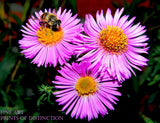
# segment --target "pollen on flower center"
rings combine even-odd
[[[108,51],[106,52],[110,54],[114,54],[118,55],[123,53],[127,51],[128,39],[126,35],[127,34],[124,34],[123,30],[116,26],[107,26],[106,28],[102,29],[103,30],[99,32],[99,38],[100,42],[98,43],[106,50],[104,51]]]
[[[76,84],[76,88],[75,86],[77,93],[78,91],[79,96],[84,95],[94,94],[97,90],[98,89],[97,86],[97,82],[95,82],[95,81],[92,77],[86,76],[85,77],[81,77],[80,80],[79,78]]]
[[[37,32],[38,40],[41,44],[46,45],[52,46],[50,45],[55,44],[59,42],[63,39],[64,35],[64,31],[61,29],[57,31],[54,31],[49,28],[41,27],[39,27],[39,30]]]

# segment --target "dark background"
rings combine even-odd
[[[22,38],[20,30],[22,25],[26,23],[28,18],[36,11],[43,10],[46,8],[55,8],[56,10],[61,6],[63,10],[64,8],[71,9],[74,14],[78,13],[78,17],[84,21],[85,14],[91,13],[94,17],[97,10],[103,9],[105,13],[106,9],[111,7],[113,15],[117,8],[125,8],[124,14],[130,15],[130,18],[136,16],[135,23],[141,22],[142,26],[146,26],[147,31],[146,34],[150,39],[148,43],[150,47],[149,51],[149,55],[144,55],[149,59],[148,66],[144,68],[140,72],[135,70],[137,75],[135,78],[134,74],[131,79],[125,81],[119,91],[123,94],[122,95],[116,105],[114,105],[115,109],[114,111],[109,111],[109,115],[101,116],[95,120],[91,120],[90,122],[106,122],[110,123],[115,122],[130,123],[134,122],[143,123],[160,123],[160,53],[160,0],[88,0],[36,0],[38,1],[30,0],[0,0],[0,116],[63,116],[63,120],[43,121],[48,123],[57,122],[65,122],[69,121],[80,122],[88,122],[87,120],[76,120],[68,115],[61,111],[62,106],[58,106],[52,93],[54,91],[54,87],[51,82],[57,73],[56,68],[50,67],[51,68],[38,67],[30,63],[32,61],[24,58],[24,57],[20,52],[18,41]],[[40,122],[36,120],[18,120],[20,121],[13,120],[16,122]],[[12,122],[14,121],[6,120],[4,121],[0,119],[0,122]],[[20,113],[16,115],[14,111],[20,111]],[[71,63],[74,59],[73,57],[70,61]]]

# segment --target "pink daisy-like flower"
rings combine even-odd
[[[87,52],[83,57],[79,58],[79,61],[88,60],[95,63],[96,64],[97,62],[101,62],[104,67],[110,68],[112,73],[117,75],[118,79],[118,80],[122,81],[131,77],[131,70],[135,76],[135,74],[133,70],[133,68],[140,70],[143,66],[147,65],[147,63],[148,59],[139,54],[143,53],[147,53],[148,47],[145,47],[149,44],[145,42],[149,39],[146,35],[142,35],[146,32],[145,27],[140,25],[140,23],[134,25],[133,22],[135,18],[136,17],[134,17],[129,20],[128,19],[128,15],[121,16],[124,9],[122,8],[121,10],[117,9],[115,13],[114,17],[112,17],[110,8],[107,11],[105,16],[104,18],[103,11],[101,11],[100,15],[98,11],[97,10],[96,17],[96,22],[94,19],[90,14],[86,15],[84,26],[84,31],[87,35],[82,37],[84,37],[84,47],[80,46],[80,47],[77,52],[78,55]]]
[[[64,60],[68,60],[73,53],[74,48],[77,46],[73,45],[74,39],[82,30],[82,24],[80,23],[80,19],[76,19],[77,15],[72,16],[71,10],[70,9],[67,13],[66,8],[62,13],[60,7],[59,9],[56,13],[54,9],[52,12],[50,8],[47,12],[46,8],[45,11],[47,17],[50,14],[54,14],[59,22],[61,22],[60,24],[60,28],[57,30],[52,30],[51,26],[49,27],[46,21],[43,26],[40,22],[41,22],[41,17],[44,12],[40,11],[39,12],[35,12],[36,18],[33,15],[28,21],[28,23],[26,23],[26,26],[21,26],[24,28],[20,31],[24,32],[23,37],[20,41],[19,39],[20,48],[23,49],[22,53],[24,54],[26,58],[33,59],[32,62],[33,64],[37,64],[37,66],[40,66],[45,64],[45,68],[48,64],[51,65],[56,66],[58,62],[62,65],[66,61]],[[54,17],[52,21],[56,19]],[[45,18],[44,15],[43,18]],[[47,20],[50,21],[52,20]],[[47,26],[44,25],[46,24]]]
[[[97,72],[100,66],[100,63],[93,67],[90,67],[90,62],[81,62],[80,64],[76,63],[72,63],[72,65],[68,64],[62,68],[59,72],[62,76],[56,76],[54,83],[56,84],[55,87],[58,91],[57,91],[53,93],[57,97],[59,98],[55,101],[59,102],[59,105],[64,105],[62,109],[62,111],[66,110],[66,114],[71,113],[71,118],[75,117],[77,120],[78,116],[81,119],[89,117],[88,118],[89,122],[91,119],[98,118],[98,114],[100,114],[103,116],[108,113],[108,109],[113,110],[114,110],[113,104],[116,104],[117,99],[116,96],[120,96],[121,94],[117,89],[117,88],[122,86],[118,84],[118,83],[116,78],[111,78],[109,74],[101,72]]]

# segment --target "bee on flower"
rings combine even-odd
[[[23,53],[26,58],[32,59],[32,63],[37,65],[38,67],[42,65],[47,66],[47,65],[51,66],[52,65],[55,67],[58,63],[61,65],[65,63],[74,53],[74,49],[76,48],[76,45],[73,45],[76,36],[79,35],[82,30],[82,24],[80,23],[80,19],[76,19],[77,15],[72,16],[71,10],[67,11],[68,10],[61,11],[60,7],[57,12],[55,10],[51,11],[51,9],[47,10],[45,8],[45,12],[44,12],[40,10],[39,12],[35,12],[36,17],[32,16],[28,21],[28,24],[27,22],[25,27],[23,24],[23,28],[21,31],[23,32],[22,36],[24,37],[20,40],[19,39],[20,48],[22,49],[21,53]]]

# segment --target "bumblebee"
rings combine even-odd
[[[51,29],[53,31],[58,31],[60,28],[61,20],[59,20],[55,14],[46,12],[44,13],[40,16],[40,22],[39,23],[40,25],[45,27],[46,29],[46,27]]]

